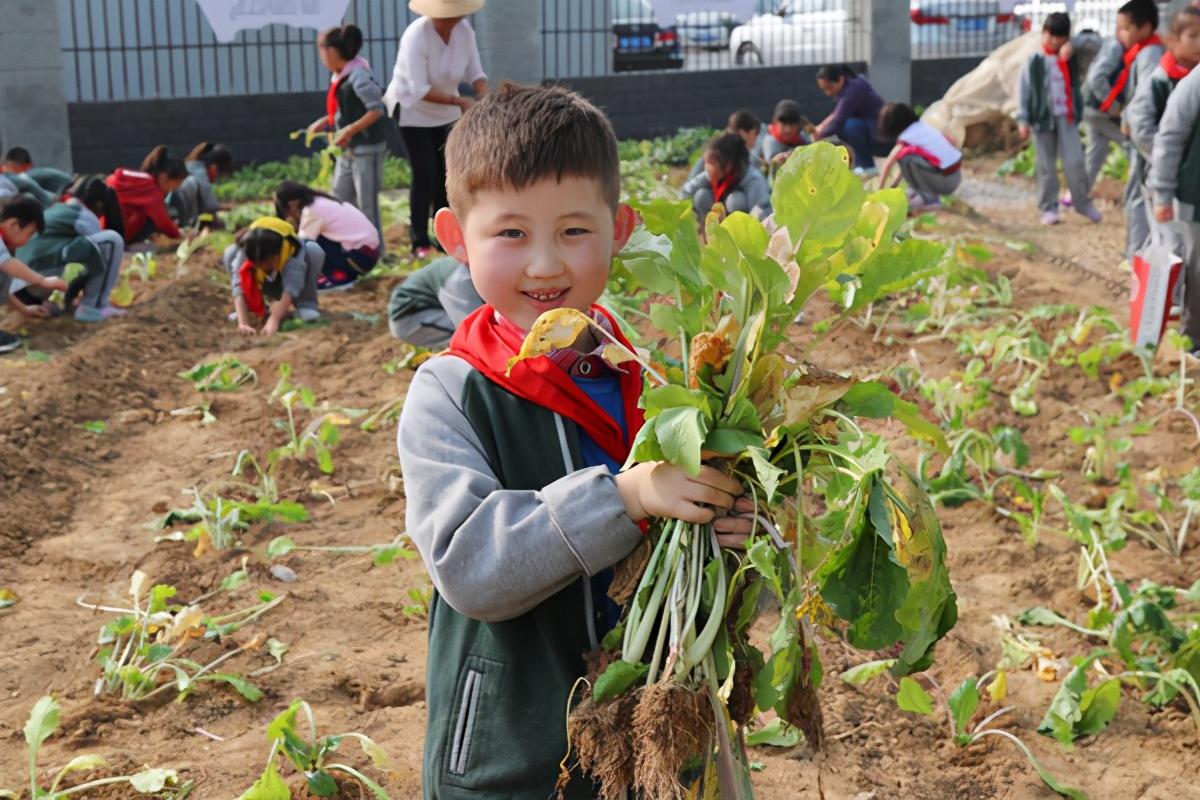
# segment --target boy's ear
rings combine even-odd
[[[468,264],[468,257],[465,244],[465,238],[461,224],[454,212],[448,207],[439,210],[435,216],[434,225],[435,233],[438,241],[448,254],[464,265]]]
[[[618,208],[615,220],[614,231],[614,239],[612,252],[614,256],[622,250],[637,226],[639,220],[635,211],[627,204],[621,203]]]

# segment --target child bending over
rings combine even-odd
[[[277,215],[291,222],[297,229],[301,237],[316,242],[325,253],[325,262],[318,280],[318,290],[347,290],[361,277],[372,270],[380,258],[380,239],[376,227],[359,209],[328,194],[295,182],[285,181],[277,189],[275,199]]]
[[[325,258],[324,251],[314,242],[301,240],[290,223],[276,217],[263,217],[251,224],[223,253],[223,261],[230,274],[238,333],[249,335],[272,336],[293,310],[301,321],[312,322],[320,319],[317,289],[317,283]],[[261,330],[255,328],[255,319],[262,322]]]
[[[20,280],[26,284],[50,290],[67,290],[67,284],[59,278],[48,277],[35,272],[12,254],[23,246],[44,228],[44,213],[40,204],[34,199],[22,195],[0,201],[0,301],[5,301],[9,307],[30,318],[43,318],[48,316],[48,310],[39,305],[26,305],[10,293],[13,281]],[[9,352],[22,346],[20,338],[8,332],[0,331],[0,353]]]
[[[962,154],[943,133],[920,121],[909,105],[901,104],[886,104],[881,112],[880,127],[883,134],[897,142],[882,171],[881,186],[889,187],[889,174],[894,166],[899,166],[899,174],[890,185],[897,185],[902,178],[909,185],[909,212],[941,207],[941,196],[952,195],[961,184]]]

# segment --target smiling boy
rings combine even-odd
[[[567,746],[564,717],[573,685],[585,672],[583,657],[615,622],[618,609],[605,598],[612,567],[643,541],[638,523],[652,516],[706,523],[716,510],[734,508],[739,483],[707,466],[694,478],[667,464],[640,464],[617,474],[641,425],[639,368],[608,366],[592,333],[584,333],[572,347],[506,369],[538,315],[550,309],[574,307],[620,338],[619,327],[596,302],[604,290],[613,258],[633,232],[634,213],[619,202],[619,165],[615,135],[606,117],[587,101],[561,88],[505,85],[473,107],[454,128],[447,145],[449,203],[434,220],[439,242],[468,268],[485,305],[462,322],[446,353],[423,363],[413,380],[400,421],[398,443],[407,496],[407,526],[437,589],[430,609],[424,798],[544,798],[552,795]],[[728,516],[715,524],[723,534],[745,535],[751,523]],[[566,797],[592,797],[591,783],[576,777],[566,789]]]

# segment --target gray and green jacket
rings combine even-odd
[[[84,240],[88,237],[100,232],[101,228],[99,220],[94,213],[75,200],[52,205],[44,214],[45,228],[17,251],[17,257],[37,272],[44,274],[56,274],[67,263],[78,262],[86,265],[98,255],[96,249]]]
[[[1040,48],[1026,64],[1021,73],[1018,89],[1017,122],[1027,123],[1037,132],[1055,131],[1057,125],[1050,93],[1050,77],[1046,58]],[[1084,108],[1083,78],[1104,43],[1102,37],[1092,31],[1084,31],[1071,38],[1073,55],[1069,62],[1074,102],[1074,118],[1076,125],[1081,121]]]
[[[433,309],[443,310],[455,328],[483,302],[473,284],[467,267],[451,256],[443,256],[418,269],[393,289],[389,299],[389,320],[396,321],[418,311]]]
[[[749,166],[740,181],[733,187],[732,192],[742,192],[746,198],[747,208],[734,210],[743,210],[761,219],[772,214],[771,195],[771,187],[765,176],[756,168]],[[711,184],[707,172],[703,170],[688,180],[680,189],[685,199],[692,199],[699,190],[706,187],[711,189]]]
[[[336,92],[338,107],[335,123],[338,130],[355,122],[370,110],[378,110],[383,114],[376,122],[354,136],[349,143],[350,149],[373,145],[385,144],[385,127],[388,123],[386,109],[382,98],[384,90],[369,68],[360,66],[353,69],[339,81]]]
[[[603,598],[593,597],[590,578],[617,563],[641,541],[642,533],[627,515],[610,472],[604,466],[581,469],[580,433],[574,423],[493,383],[460,358],[444,354],[424,363],[414,377],[399,423],[398,446],[407,497],[407,532],[418,548],[436,590],[430,608],[427,683],[427,717],[423,783],[425,800],[542,800],[553,795],[560,762],[567,751],[564,718],[573,684],[585,672],[583,654],[597,646],[594,632],[602,623]],[[576,780],[566,794],[571,798],[592,797],[591,788]]]
[[[1153,161],[1148,182],[1156,208],[1176,202],[1177,217],[1183,221],[1198,222],[1200,218],[1197,213],[1200,202],[1200,69],[1195,69],[1177,85],[1167,101],[1153,144]]]
[[[1170,95],[1178,82],[1171,79],[1160,65],[1151,75],[1149,79],[1143,82],[1125,111],[1125,121],[1129,125],[1131,138],[1140,156],[1149,162],[1152,155],[1154,141]]]

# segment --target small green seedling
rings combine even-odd
[[[267,556],[272,559],[278,559],[292,552],[314,552],[343,555],[369,554],[373,555],[373,565],[378,566],[385,566],[392,563],[398,558],[407,561],[417,558],[417,553],[408,546],[409,540],[405,534],[400,534],[393,541],[381,544],[356,546],[306,546],[298,545],[288,536],[278,536],[267,545]]]
[[[993,723],[1011,710],[1012,706],[1002,707],[971,725],[984,702],[1000,704],[1007,696],[1007,676],[1004,671],[990,672],[979,678],[973,675],[965,678],[948,696],[930,675],[925,677],[933,688],[936,698],[911,676],[900,677],[896,697],[897,705],[901,710],[924,716],[934,716],[939,705],[944,709],[950,737],[959,747],[968,748],[988,737],[1000,737],[1007,740],[1020,750],[1045,784],[1056,793],[1071,800],[1087,800],[1087,795],[1081,790],[1064,784],[1046,769],[1034,756],[1028,745],[1013,733],[994,727]],[[860,686],[890,669],[897,662],[890,660],[871,661],[842,673],[843,681]]]
[[[237,391],[242,385],[257,383],[256,371],[232,355],[226,354],[199,363],[190,370],[179,373],[178,377],[192,382],[197,390],[203,392],[215,391],[220,392]]]
[[[105,433],[107,429],[107,423],[102,420],[83,422],[81,426],[84,430],[95,435],[101,435]]]
[[[206,615],[198,605],[181,606],[170,602],[177,590],[169,585],[148,586],[148,577],[143,573],[135,570],[130,587],[132,609],[106,609],[122,615],[101,628],[98,644],[101,648],[97,659],[103,671],[94,688],[94,696],[115,695],[126,701],[141,701],[171,689],[178,691],[177,702],[184,699],[199,682],[225,682],[252,703],[262,698],[262,692],[239,675],[213,671],[216,667],[243,652],[257,649],[266,638],[262,636],[229,651],[207,664],[201,664],[185,656],[196,639],[225,636],[279,604],[284,597],[260,598],[260,602],[251,608],[216,617]],[[166,682],[159,682],[163,675],[171,676]]]
[[[356,409],[332,409],[327,402],[318,405],[313,390],[292,382],[292,370],[290,364],[284,363],[279,366],[280,378],[270,397],[270,402],[279,402],[285,409],[287,416],[286,420],[277,420],[274,425],[288,434],[288,442],[272,451],[268,457],[269,462],[287,457],[300,462],[310,450],[320,471],[325,474],[331,474],[334,469],[332,452],[340,440],[340,428],[350,424],[356,418],[363,415],[363,411]],[[301,408],[313,414],[313,419],[302,429],[297,427],[296,408]]]
[[[350,732],[318,738],[315,720],[311,707],[302,700],[296,700],[270,723],[266,731],[271,748],[265,769],[255,784],[240,796],[238,800],[290,800],[292,795],[279,773],[276,756],[283,755],[306,779],[307,791],[314,797],[339,797],[339,788],[331,773],[339,772],[349,776],[368,789],[377,800],[390,800],[390,796],[381,786],[358,769],[343,763],[329,763],[328,759],[348,737],[356,740],[378,769],[391,769],[391,761],[384,751],[370,738],[358,732]],[[307,739],[297,729],[299,711],[304,711],[307,722]]]
[[[56,773],[48,788],[39,786],[37,778],[37,756],[42,745],[55,731],[59,725],[60,706],[52,696],[43,696],[35,704],[24,727],[24,734],[28,755],[30,800],[56,800],[93,791],[105,786],[127,783],[137,794],[155,794],[162,798],[184,797],[191,790],[191,782],[173,790],[179,778],[174,769],[146,769],[136,774],[103,778],[66,788],[60,788],[63,778],[72,772],[97,769],[106,766],[106,760],[99,755],[89,754],[76,756]],[[23,795],[13,790],[0,790],[0,799],[17,800]]]
[[[248,529],[252,523],[278,521],[289,523],[306,522],[309,517],[307,509],[302,505],[293,501],[272,502],[267,496],[252,502],[226,498],[220,495],[205,497],[199,489],[193,488],[184,491],[194,497],[191,507],[173,509],[148,526],[156,530],[162,530],[181,523],[189,523],[193,526],[186,531],[160,536],[157,541],[185,541],[197,543],[197,557],[209,548],[218,552],[240,545],[240,532]],[[273,487],[273,482],[264,486]]]

